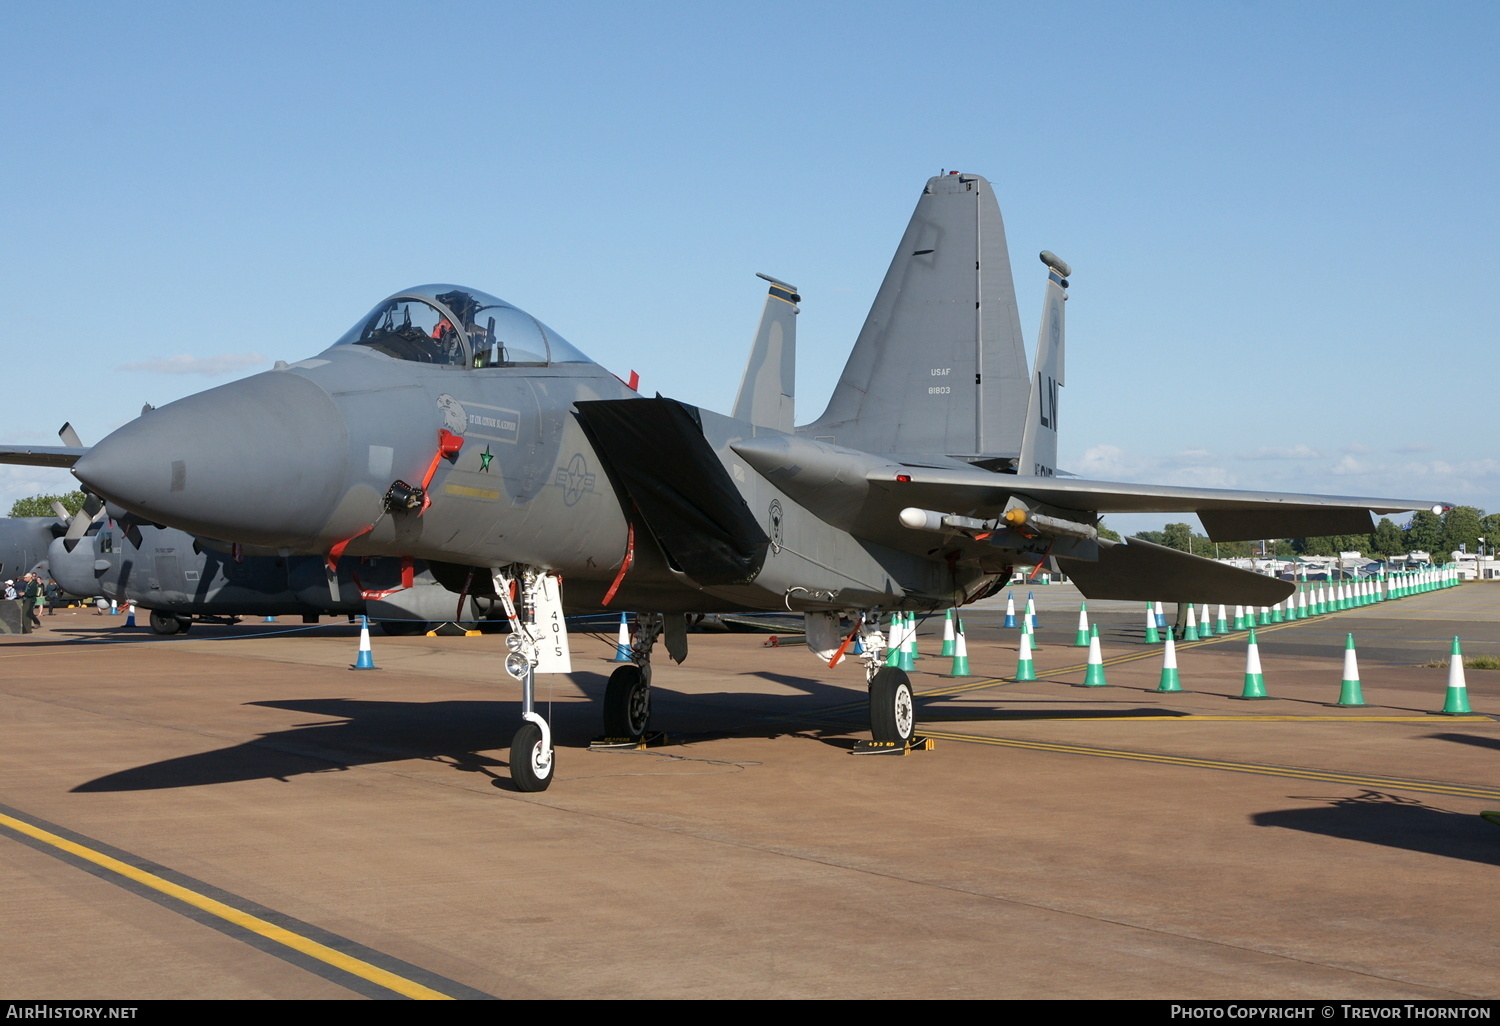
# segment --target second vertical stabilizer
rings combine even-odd
[[[1051,477],[1056,475],[1058,429],[1058,390],[1064,383],[1065,304],[1070,266],[1045,249],[1039,257],[1049,268],[1038,340],[1034,374],[1031,383],[1018,473]]]
[[[786,433],[794,431],[796,318],[801,298],[795,287],[758,272],[758,277],[770,283],[766,303],[732,412],[733,418]]]

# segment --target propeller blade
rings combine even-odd
[[[83,448],[83,444],[79,436],[73,427],[70,422],[66,422],[58,432],[59,437],[65,446],[73,448]]]

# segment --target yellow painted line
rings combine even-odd
[[[0,825],[4,826],[204,911],[221,919],[346,972],[412,999],[431,1000],[453,1000],[449,996],[377,967],[155,875],[20,820],[0,814]]]
[[[1500,798],[1500,789],[1393,778],[1378,777],[1257,764],[1243,763],[1082,746],[926,730],[918,728],[922,737],[1067,754],[1074,754],[1202,769],[1220,770],[1374,788],[1389,788],[1488,800]]]
[[[494,501],[500,499],[502,495],[499,491],[455,484],[444,484],[444,494],[488,500]]]

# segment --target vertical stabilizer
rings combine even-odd
[[[1029,378],[1001,212],[989,183],[981,176],[955,173],[929,179],[827,408],[820,419],[797,432],[869,452],[1015,458],[1019,454]]]
[[[732,412],[734,418],[752,423],[756,426],[792,434],[794,427],[796,315],[801,298],[795,287],[758,272],[758,277],[770,283],[766,303]]]
[[[1056,475],[1058,415],[1058,390],[1064,383],[1065,307],[1070,266],[1045,249],[1039,257],[1048,268],[1048,277],[1038,338],[1034,374],[1032,378],[1018,473],[1048,476]]]

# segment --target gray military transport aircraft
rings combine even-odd
[[[368,615],[389,635],[422,633],[443,622],[471,623],[502,617],[500,604],[480,597],[456,594],[441,586],[422,562],[382,556],[343,560],[331,579],[320,556],[247,551],[237,546],[221,546],[176,529],[136,522],[130,516],[106,520],[80,538],[54,537],[46,550],[51,575],[68,594],[132,603],[149,612],[149,624],[157,634],[170,635],[187,631],[194,622],[233,623],[246,616],[300,616],[314,623],[320,615]]]
[[[1275,604],[1293,585],[1136,540],[1114,544],[1097,536],[1103,513],[1194,512],[1215,541],[1369,532],[1371,515],[1433,506],[1427,501],[1267,493],[1109,483],[1056,476],[1057,416],[1069,265],[1044,251],[1048,279],[1034,370],[1026,359],[1000,210],[985,178],[955,173],[929,179],[823,417],[793,428],[793,288],[775,280],[732,418],[664,397],[642,397],[526,311],[480,291],[452,285],[421,286],[390,295],[319,355],[151,409],[95,446],[5,450],[0,459],[65,466],[115,510],[219,540],[319,556],[328,576],[356,555],[425,559],[441,583],[500,601],[512,626],[506,670],[522,683],[522,724],[511,743],[512,778],[523,791],[547,788],[556,768],[550,728],[533,703],[535,673],[569,671],[563,611],[641,610],[632,663],[613,672],[603,704],[606,737],[637,738],[648,730],[651,649],[659,638],[677,662],[686,656],[685,613],[772,610],[804,613],[809,647],[833,665],[860,635],[875,749],[900,749],[914,736],[914,698],[906,674],[884,663],[879,614],[960,606],[995,593],[1017,568],[1059,567],[1091,598]]]

